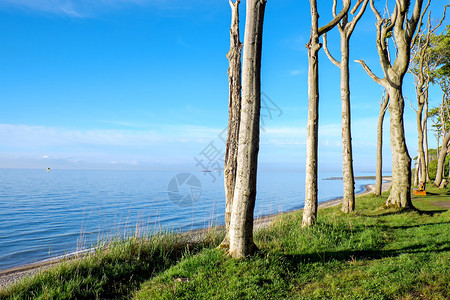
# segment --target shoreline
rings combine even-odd
[[[0,290],[4,289],[25,277],[30,276],[45,270],[61,262],[69,260],[76,260],[82,257],[87,253],[92,251],[92,249],[87,249],[82,251],[66,255],[37,262],[0,271]],[[295,213],[304,209],[299,209],[273,214],[254,219],[254,230],[258,230],[268,226],[279,216]],[[201,238],[201,235],[211,229],[211,228],[206,228],[204,229],[200,229],[188,231],[182,234],[191,239]],[[321,209],[336,206],[342,202],[343,198],[332,199],[318,204],[318,209]],[[375,184],[364,185],[365,190],[355,195],[357,197],[372,193],[375,189]],[[382,192],[387,191],[391,184],[391,176],[383,176]],[[224,224],[220,226],[213,226],[212,228],[223,228]]]
[[[303,210],[303,208],[298,209],[265,216],[258,218],[254,220],[254,229],[259,229],[270,224],[276,217],[282,215],[295,213]],[[318,203],[318,209],[320,209],[337,206],[342,203],[343,198],[341,197],[322,202]],[[355,197],[366,195],[374,192],[375,188],[375,184],[369,184],[364,186],[365,190],[359,193],[355,194]],[[390,187],[392,176],[383,176],[382,179],[383,180],[382,185],[382,192],[388,191]]]

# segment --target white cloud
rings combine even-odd
[[[90,0],[0,0],[0,7],[13,7],[21,9],[25,9],[42,12],[61,15],[66,15],[72,17],[87,17],[112,9],[120,9],[128,6],[149,6],[156,9],[163,10],[183,10],[192,7],[192,5],[201,4],[200,0],[180,1],[182,0],[94,0],[96,1]]]
[[[180,142],[201,143],[216,137],[220,134],[221,130],[206,127],[187,125],[176,126],[174,125],[160,126],[149,130],[120,130],[102,129],[80,130],[52,127],[5,124],[0,124],[0,137],[3,147],[15,147],[28,148],[44,146],[51,147],[82,145],[101,146],[150,146],[155,144],[174,143]]]
[[[300,75],[304,73],[304,71],[302,70],[292,70],[289,72],[290,76],[294,77]]]

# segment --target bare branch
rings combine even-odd
[[[358,1],[353,8],[350,13],[351,13],[353,16],[360,5],[364,0],[358,0]]]
[[[389,95],[386,88],[383,88],[383,94],[381,99],[380,100],[380,113],[385,113],[389,105]]]
[[[393,23],[387,24],[390,26],[386,26],[386,20],[382,18],[380,14],[376,8],[374,4],[374,0],[370,0],[370,5],[373,12],[377,20],[376,26],[377,30],[377,37],[376,42],[378,53],[380,58],[380,62],[385,73],[386,76],[387,70],[391,67],[389,54],[389,50],[386,42],[388,33],[393,29]],[[397,14],[395,13],[390,18]],[[386,13],[389,13],[388,9]]]
[[[383,95],[380,107],[380,112],[381,110],[384,114],[385,113],[389,106],[389,101],[390,99],[389,94],[388,94],[386,89],[384,89]]]
[[[416,0],[415,3],[413,12],[410,20],[405,20],[407,21],[406,34],[406,38],[410,41],[411,41],[416,33],[417,26],[419,22],[422,18],[424,14],[427,10],[429,5],[430,0],[428,0],[428,2],[425,8],[421,14],[422,3],[423,5],[423,0]],[[405,11],[405,15],[406,17],[406,13]]]
[[[363,68],[370,77],[377,83],[383,86],[385,85],[384,80],[376,76],[367,65],[363,60],[356,60],[354,61],[362,65]]]
[[[335,18],[337,17],[336,12],[337,0],[333,0],[332,13],[334,18]]]
[[[450,7],[450,5],[445,5],[444,8],[443,14],[442,18],[441,18],[439,23],[432,29],[431,30],[432,33],[439,28],[442,24],[446,16],[446,9]]]
[[[410,105],[410,106],[417,114],[417,111],[413,106],[411,102],[408,98],[404,97],[404,99],[406,99]]]
[[[415,44],[421,30],[421,29],[423,18],[426,12],[427,11],[430,4],[431,0],[428,0],[427,4],[425,8],[420,16],[420,18],[418,24],[419,27],[417,31],[412,40],[412,45],[414,45]],[[445,7],[444,9],[444,17],[445,15]],[[427,24],[429,24],[428,22]],[[430,18],[430,15],[429,16]]]
[[[364,2],[362,7],[361,8],[358,13],[349,24],[348,30],[348,34],[352,34],[357,22],[358,22],[364,13],[368,4],[369,0],[359,0],[356,7],[356,4],[355,6],[351,13],[352,13],[353,16],[355,12],[358,7],[359,7],[360,3]]]
[[[323,36],[323,46],[324,50],[330,61],[334,64],[339,68],[341,68],[341,66],[340,62],[335,59],[331,54],[328,49],[327,44],[327,35],[326,32]]]
[[[331,21],[326,25],[322,27],[320,27],[318,31],[319,35],[319,36],[324,34],[331,30],[334,26],[339,23],[344,16],[347,15],[348,11],[350,7],[351,1],[349,0],[344,0],[344,6],[338,15]]]
[[[374,0],[370,0],[370,6],[375,15],[376,18],[378,22],[381,22],[382,18],[378,11],[375,7],[374,4]]]

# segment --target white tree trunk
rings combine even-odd
[[[448,133],[444,138],[443,143],[442,141],[442,146],[439,153],[438,162],[436,173],[436,177],[434,183],[435,186],[440,187],[442,181],[444,176],[444,167],[445,159],[447,155],[448,148],[448,144],[450,140],[450,133]]]
[[[318,82],[319,78],[318,73],[318,52],[322,46],[319,42],[318,27],[318,15],[315,1],[311,1],[311,14],[312,18],[311,37],[307,45],[308,51],[308,61],[309,65],[308,72],[308,110],[307,131],[306,160],[305,183],[305,204],[303,212],[302,227],[310,226],[316,223],[318,201],[317,194],[318,186],[317,188],[318,154],[318,103],[319,97]]]
[[[333,20],[321,28],[318,27],[318,21],[319,15],[317,9],[317,0],[310,0],[311,16],[311,33],[309,42],[306,46],[308,50],[308,118],[307,125],[306,158],[305,185],[305,204],[303,212],[302,227],[310,226],[316,224],[318,201],[318,197],[317,193],[318,189],[317,183],[318,163],[318,131],[319,111],[318,107],[319,103],[319,91],[318,86],[319,82],[318,67],[318,52],[321,47],[319,40],[320,35],[324,34],[337,25],[339,21],[347,15],[351,1],[347,0],[343,1],[344,3],[343,8],[339,14],[335,16]]]
[[[230,224],[230,255],[235,258],[243,258],[253,253],[256,249],[253,239],[253,220],[256,195],[257,169],[257,162],[259,147],[259,136],[261,81],[260,77],[263,27],[264,15],[266,0],[247,0],[246,7],[246,19],[244,43],[243,60],[242,93],[241,120],[239,131],[239,142],[237,166],[237,173]]]
[[[228,77],[229,75],[229,112],[228,129],[226,147],[224,171],[225,199],[226,199],[225,208],[225,224],[226,230],[225,237],[220,246],[222,248],[229,249],[229,231],[236,178],[238,145],[239,135],[239,129],[241,106],[241,56],[242,44],[239,38],[239,8],[240,0],[238,0],[234,3],[230,0],[230,5],[232,9],[232,18],[230,32],[230,50],[227,55],[229,62]]]
[[[428,131],[427,127],[428,113],[428,101],[425,102],[424,111],[424,118],[423,123],[424,141],[425,162],[425,166],[424,166],[426,174],[426,182],[428,182],[430,181],[428,168],[429,162],[428,143]]]
[[[419,174],[420,162],[421,161],[417,160],[415,165],[414,176],[414,180],[413,184],[414,186],[418,186],[419,184]]]
[[[424,145],[424,137],[422,117],[424,105],[424,101],[423,103],[422,100],[418,100],[419,105],[418,109],[416,113],[416,118],[418,138],[418,157],[417,159],[419,163],[418,164],[418,185],[423,186],[425,187],[426,179],[426,169]]]
[[[346,33],[342,33],[341,36],[341,62],[340,66],[341,72],[341,92],[342,114],[342,155],[343,177],[343,201],[341,210],[346,213],[354,212],[355,208],[354,180],[352,146],[351,131],[350,87],[349,82],[349,39]]]
[[[408,152],[405,139],[403,119],[404,107],[404,100],[400,90],[393,88],[389,88],[388,91],[390,98],[389,112],[390,116],[390,136],[392,156],[392,182],[390,194],[385,206],[390,206],[398,208],[412,208],[413,206],[411,200],[411,159]]]
[[[410,60],[411,48],[417,27],[421,20],[423,0],[416,0],[412,7],[410,0],[399,0],[395,1],[394,13],[391,14],[388,21],[382,17],[375,7],[373,0],[371,0],[370,4],[377,20],[377,38],[376,43],[382,69],[384,73],[384,78],[382,79],[373,74],[364,62],[359,61],[372,79],[387,89],[390,99],[390,104],[389,108],[390,116],[390,126],[392,158],[392,180],[391,191],[385,206],[392,206],[400,208],[413,208],[411,200],[411,159],[408,152],[406,144],[403,120],[404,106],[404,101],[402,93],[404,76],[407,72]],[[391,34],[392,32],[396,44],[395,61],[391,61],[391,53],[388,47]],[[411,12],[411,16],[408,20],[408,11]]]
[[[376,196],[380,196],[382,192],[382,157],[383,135],[383,123],[385,115],[389,101],[389,96],[387,93],[385,97],[382,101],[378,118],[377,127],[377,150],[376,173],[376,180],[374,193]]]

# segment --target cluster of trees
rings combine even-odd
[[[444,19],[446,6],[444,9],[444,15],[438,24],[433,27],[431,23],[429,14],[425,29],[418,36],[412,49],[412,61],[409,71],[414,77],[416,92],[417,103],[416,116],[418,136],[418,155],[416,161],[414,180],[414,185],[424,186],[434,175],[434,184],[440,187],[444,187],[447,181],[444,178],[444,166],[449,147],[450,136],[449,132],[450,128],[450,88],[449,84],[450,68],[450,25],[440,34],[435,33]],[[432,126],[436,133],[438,154],[435,168],[430,169],[430,154],[428,150],[427,125],[428,118],[433,122]],[[439,85],[442,91],[442,97],[440,105],[437,107],[429,109],[428,104],[428,91],[430,84],[435,84]],[[434,170],[434,174],[429,174]]]
[[[410,0],[395,0],[392,12],[386,11],[383,17],[375,6],[373,0],[359,0],[352,6],[351,0],[342,0],[342,9],[337,13],[337,0],[334,0],[331,9],[334,18],[324,26],[320,27],[316,0],[310,0],[311,14],[311,36],[307,45],[309,66],[308,77],[308,104],[307,145],[305,188],[305,205],[302,222],[303,227],[315,225],[317,216],[318,196],[317,186],[319,99],[318,51],[323,47],[328,57],[341,71],[342,133],[344,196],[342,211],[348,213],[355,210],[354,180],[350,123],[349,42],[356,25],[369,5],[377,20],[376,25],[377,34],[376,43],[381,66],[383,71],[383,77],[376,76],[363,60],[358,61],[370,77],[385,89],[379,117],[379,154],[377,158],[377,194],[381,194],[381,138],[383,117],[388,108],[390,117],[390,132],[393,170],[391,191],[386,205],[402,208],[412,208],[411,195],[411,161],[406,144],[403,117],[404,110],[403,83],[405,74],[409,71],[414,75],[417,94],[417,121],[422,133],[418,143],[423,145],[428,109],[428,88],[430,83],[439,82],[444,91],[445,99],[439,111],[441,135],[445,135],[441,149],[450,141],[450,111],[448,74],[450,67],[447,53],[441,58],[437,51],[444,39],[448,42],[448,31],[442,37],[434,34],[442,21],[433,28],[429,13],[426,27],[422,24],[431,0],[423,7],[423,0],[418,0],[412,5]],[[227,249],[232,257],[242,258],[252,254],[256,249],[253,239],[253,217],[256,195],[257,164],[259,145],[259,129],[261,97],[260,71],[264,16],[266,0],[247,0],[244,42],[239,41],[239,10],[240,0],[229,0],[232,13],[230,34],[229,69],[229,120],[224,172],[226,201],[226,236],[220,247]],[[340,30],[341,56],[339,61],[328,51],[326,33],[336,27]],[[418,166],[420,182],[426,182],[426,153],[422,145]],[[324,44],[319,42],[322,35]]]

